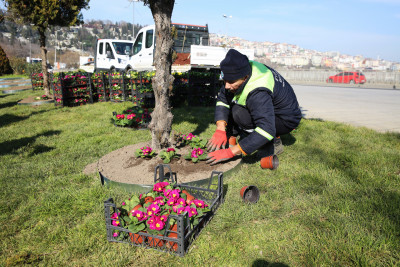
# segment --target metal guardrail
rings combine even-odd
[[[325,70],[286,70],[276,69],[284,78],[290,82],[296,81],[307,82],[325,82],[328,77],[339,73],[341,71]],[[396,85],[400,85],[400,72],[390,71],[368,71],[362,72],[366,78],[366,84],[377,84]]]

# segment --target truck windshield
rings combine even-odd
[[[133,43],[119,42],[112,42],[113,46],[117,54],[122,55],[129,55],[132,50]]]

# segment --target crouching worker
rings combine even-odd
[[[262,160],[267,160],[269,156],[283,152],[283,147],[279,136],[289,133],[299,125],[302,116],[296,96],[291,86],[279,73],[263,64],[255,61],[249,61],[248,57],[233,49],[230,49],[220,64],[224,84],[218,94],[215,113],[215,119],[217,128],[207,145],[209,150],[207,163],[214,164],[228,160],[237,155],[249,155],[256,151],[261,159],[261,167],[265,166]],[[236,136],[241,137],[237,143]]]

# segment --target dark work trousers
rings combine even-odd
[[[240,139],[246,138],[251,132],[245,130],[254,130],[256,127],[250,114],[248,110],[241,106],[237,105],[233,105],[232,111],[228,120],[227,131],[228,140],[231,135],[235,137],[240,136]],[[274,140],[271,140],[257,150],[257,156],[261,158],[273,155],[274,153]],[[279,136],[290,133],[294,128],[288,128],[280,117],[275,116],[276,136]]]

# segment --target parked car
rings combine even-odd
[[[342,72],[330,77],[326,80],[326,82],[331,83],[343,83],[358,84],[362,84],[366,82],[366,79],[363,73],[359,72]]]

